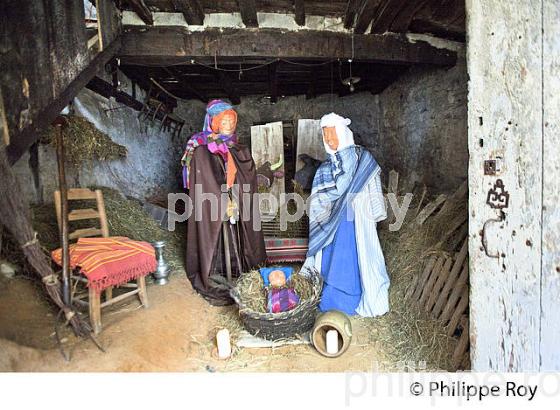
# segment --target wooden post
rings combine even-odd
[[[61,207],[60,218],[61,228],[62,260],[62,292],[64,305],[71,306],[70,279],[69,256],[68,214],[68,205],[66,181],[65,177],[64,154],[64,148],[62,130],[68,123],[63,117],[58,117],[54,122],[56,129],[56,133],[57,149],[56,147],[58,170],[59,184],[59,188],[61,195]]]
[[[224,255],[226,267],[226,271],[227,279],[228,283],[232,284],[232,276],[231,259],[231,255],[229,245],[229,241],[227,225],[230,222],[225,221],[222,228],[223,236]]]

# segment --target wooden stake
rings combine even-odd
[[[223,224],[222,230],[223,234],[224,258],[225,256],[226,270],[227,280],[231,285],[232,281],[231,255],[229,245],[229,239],[227,225],[230,222],[225,221]]]
[[[70,278],[69,253],[68,215],[68,203],[66,181],[65,177],[64,150],[62,128],[67,125],[67,121],[63,117],[59,117],[53,122],[56,127],[57,157],[59,184],[59,188],[61,196],[60,211],[61,240],[62,248],[62,292],[64,305],[71,306]]]

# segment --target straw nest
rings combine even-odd
[[[92,163],[93,160],[104,161],[116,160],[126,157],[128,153],[126,147],[116,143],[107,135],[99,130],[85,118],[77,116],[67,116],[68,126],[63,129],[63,140],[66,160],[74,166],[79,166],[85,163]],[[50,126],[40,140],[44,143],[56,146],[56,130],[54,126]]]

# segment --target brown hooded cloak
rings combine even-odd
[[[221,200],[228,197],[220,190],[226,182],[224,163],[221,157],[210,152],[206,146],[199,146],[194,151],[190,165],[189,182],[190,190],[189,194],[194,208],[187,223],[186,266],[187,275],[194,289],[213,305],[224,305],[233,303],[227,287],[219,283],[224,280],[213,281],[214,276],[226,277],[223,229],[228,233],[232,271],[234,276],[266,263],[266,253],[262,230],[254,230],[253,225],[255,221],[260,226],[258,208],[253,216],[253,201],[243,201],[248,195],[243,195],[243,187],[249,187],[250,199],[257,190],[256,167],[248,148],[241,144],[236,144],[229,148],[237,169],[235,183],[239,188],[239,194],[235,201],[239,207],[239,219],[236,224],[225,223],[228,219],[226,215],[227,202]],[[217,195],[218,218],[212,219],[210,202],[206,200],[202,201],[197,197],[196,184],[200,184],[202,194]],[[243,221],[242,215],[252,215],[249,221]]]

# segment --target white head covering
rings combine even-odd
[[[339,145],[336,151],[331,149],[323,140],[324,146],[327,153],[331,155],[335,155],[335,152],[349,146],[355,145],[354,143],[353,132],[347,126],[351,124],[351,120],[338,115],[334,113],[330,113],[325,115],[321,118],[320,123],[321,128],[326,127],[335,127],[337,136],[339,141]]]

